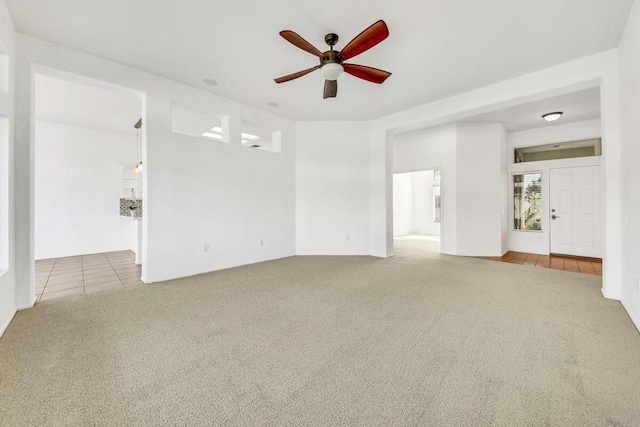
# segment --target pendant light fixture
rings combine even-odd
[[[142,173],[143,167],[143,165],[141,159],[141,148],[142,138],[141,133],[142,119],[141,119],[133,126],[136,128],[136,132],[137,154],[137,159],[138,161],[136,165],[134,171],[135,169],[136,174],[138,174]]]

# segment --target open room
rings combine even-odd
[[[140,278],[142,217],[142,176],[137,166],[141,160],[141,125],[142,104],[141,95],[123,88],[111,87],[103,83],[87,81],[65,74],[67,80],[39,73],[35,78],[35,185],[34,208],[35,263],[36,299],[40,300],[92,292],[126,284],[141,284]]]
[[[0,0],[0,426],[83,425],[394,425],[524,425],[640,425],[640,199],[638,195],[640,144],[640,5],[637,0],[490,1],[412,1],[401,4],[292,1],[205,2]]]

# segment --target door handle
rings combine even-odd
[[[553,215],[552,214],[551,219],[554,220],[561,217],[554,215]]]

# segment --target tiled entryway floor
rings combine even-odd
[[[502,257],[484,257],[485,259],[539,267],[563,270],[576,272],[595,275],[602,275],[602,260],[595,258],[587,258],[556,255],[541,255],[509,251]]]
[[[87,293],[124,285],[133,285],[142,284],[140,279],[142,267],[135,264],[135,254],[131,251],[122,251],[43,260],[36,261],[36,291],[37,301],[72,295]]]

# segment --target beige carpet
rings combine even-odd
[[[386,260],[363,257],[297,257],[147,286],[124,288],[42,302],[31,310],[20,312],[0,341],[0,426],[94,425],[185,425],[290,426],[537,425],[640,425],[640,336],[619,303],[600,296],[600,277],[475,259],[450,257],[427,251],[438,243],[411,240],[399,242],[398,257]]]

